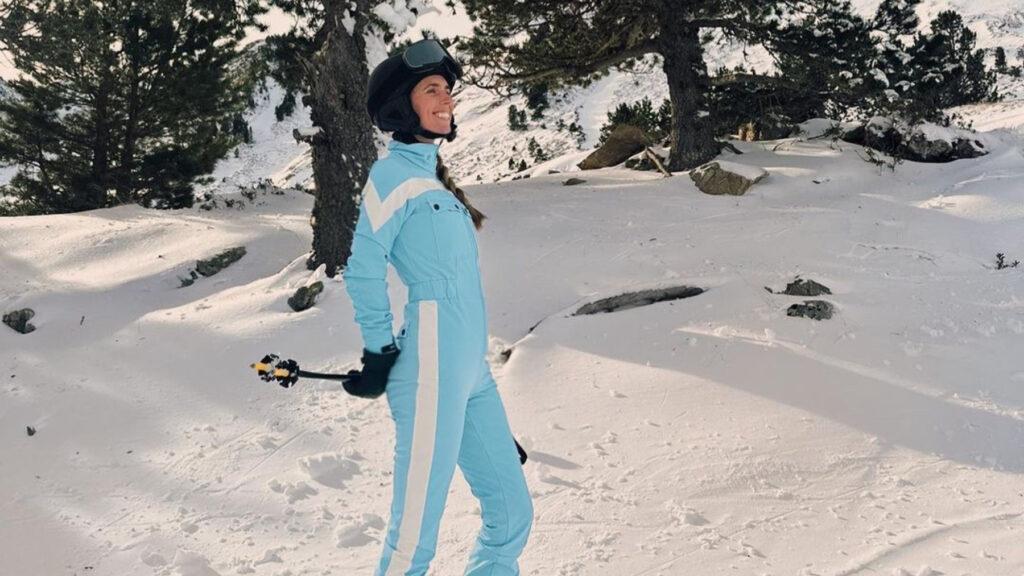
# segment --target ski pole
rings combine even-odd
[[[302,370],[294,359],[282,360],[276,355],[270,354],[265,356],[262,360],[251,365],[257,372],[261,379],[265,381],[276,381],[285,388],[289,388],[295,384],[299,377],[315,378],[320,379],[346,381],[352,380],[355,375],[356,371],[343,374],[322,373]]]
[[[276,355],[268,354],[262,360],[251,365],[257,372],[261,379],[267,382],[276,381],[283,387],[290,388],[298,381],[299,377],[303,377],[332,380],[338,380],[344,382],[360,376],[360,372],[354,370],[344,374],[321,373],[302,370],[294,359],[282,360]],[[525,451],[515,438],[513,438],[521,464],[525,464],[528,457]]]

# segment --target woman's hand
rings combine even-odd
[[[398,348],[392,343],[384,348],[379,354],[364,349],[362,359],[363,367],[361,371],[349,371],[350,378],[343,382],[343,388],[352,395],[364,398],[376,398],[383,394],[386,388],[389,373],[399,354]]]

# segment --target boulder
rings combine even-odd
[[[810,297],[819,296],[825,294],[832,294],[831,290],[826,286],[812,280],[806,280],[798,278],[793,282],[789,283],[784,291],[778,293],[780,294]]]
[[[702,192],[712,195],[730,195],[737,196],[742,195],[752,186],[766,177],[768,173],[761,168],[727,161],[712,161],[691,171],[690,177]]]
[[[834,307],[829,302],[820,300],[812,300],[799,304],[794,304],[787,309],[787,316],[794,317],[803,317],[815,320],[824,320],[832,318]]]
[[[606,140],[604,144],[584,159],[578,166],[582,170],[598,169],[617,165],[622,163],[652,143],[650,137],[638,127],[623,124],[616,127]]]
[[[211,259],[203,260],[198,260],[196,264],[196,272],[205,277],[212,276],[242,258],[246,253],[245,247],[234,247],[226,250]]]
[[[929,123],[925,123],[913,126],[881,116],[872,117],[866,124],[844,128],[840,136],[842,140],[867,147],[893,156],[900,159],[922,162],[948,162],[964,158],[974,158],[985,155],[988,151],[983,143],[966,130],[942,127]]]
[[[3,315],[2,322],[21,334],[27,334],[35,330],[35,326],[28,322],[36,313],[31,309],[27,308],[20,310],[14,311]]]
[[[296,312],[300,312],[310,308],[315,304],[317,296],[323,291],[323,285],[322,281],[317,281],[308,286],[304,286],[299,288],[294,295],[287,300],[288,305]]]

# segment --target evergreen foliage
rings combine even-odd
[[[549,108],[548,93],[548,87],[546,83],[529,84],[525,89],[525,94],[527,99],[526,106],[531,112],[531,119],[536,120],[540,120],[543,116],[544,111]]]
[[[1003,73],[1007,72],[1008,65],[1005,50],[1003,47],[1000,46],[995,48],[994,55],[994,60],[995,58],[994,66],[997,72]]]
[[[943,110],[953,106],[999,99],[995,86],[995,72],[986,69],[984,62],[984,50],[975,48],[976,34],[965,25],[960,15],[952,11],[942,11],[930,24],[930,33],[918,35],[915,40],[908,70],[910,77],[910,97],[901,108],[911,122],[927,121],[948,122]]]
[[[232,68],[240,39],[262,9],[256,0],[215,1],[205,0],[137,0],[133,2],[100,3],[89,0],[0,0],[0,46],[11,54],[21,77],[9,83],[14,95],[0,101],[0,162],[18,164],[19,172],[1,192],[18,198],[15,210],[23,214],[78,211],[134,201],[156,207],[186,207],[193,203],[192,186],[247,132],[232,119],[247,103],[252,87],[247,77]]]
[[[313,173],[316,186],[315,201],[312,213],[313,243],[307,266],[312,270],[324,264],[327,276],[332,277],[342,270],[349,257],[361,193],[370,167],[376,158],[375,131],[366,110],[366,85],[369,74],[366,45],[368,39],[381,39],[387,45],[395,40],[395,30],[373,11],[381,3],[377,0],[352,0],[341,2],[326,0],[268,0],[270,5],[293,17],[293,26],[288,32],[267,38],[268,49],[272,55],[270,73],[286,90],[284,100],[276,109],[281,118],[286,115],[296,94],[303,93],[303,104],[309,108],[313,126],[320,129],[311,140]],[[410,0],[406,4],[413,12],[425,2]],[[399,44],[392,47],[395,51],[404,45]]]
[[[616,0],[465,0],[464,5],[476,25],[474,36],[461,44],[476,69],[475,84],[510,91],[543,82],[550,88],[589,82],[613,67],[628,66],[647,54],[660,54],[668,81],[673,114],[669,132],[671,147],[669,169],[680,170],[699,165],[718,154],[718,145],[714,141],[708,101],[710,86],[701,41],[701,31],[713,29],[751,44],[767,44],[780,31],[780,24],[799,12],[827,3],[823,0],[730,0],[726,1],[638,0],[626,3]]]
[[[661,141],[667,136],[671,126],[671,103],[667,98],[656,111],[650,100],[646,97],[630,105],[623,103],[618,105],[612,112],[607,113],[607,123],[600,128],[599,143],[603,144],[616,127],[622,124],[631,125],[641,129],[654,141]]]
[[[509,129],[515,131],[525,131],[528,127],[526,123],[526,110],[520,110],[514,105],[510,105],[508,108],[508,117],[507,121]]]

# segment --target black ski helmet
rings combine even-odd
[[[367,109],[373,124],[383,131],[412,135],[421,134],[431,138],[454,139],[456,127],[453,116],[451,132],[447,135],[437,134],[423,129],[411,103],[410,94],[415,85],[425,77],[437,74],[443,76],[451,88],[462,75],[461,67],[436,39],[424,39],[409,46],[402,52],[389,57],[375,67],[369,78],[367,90]]]

